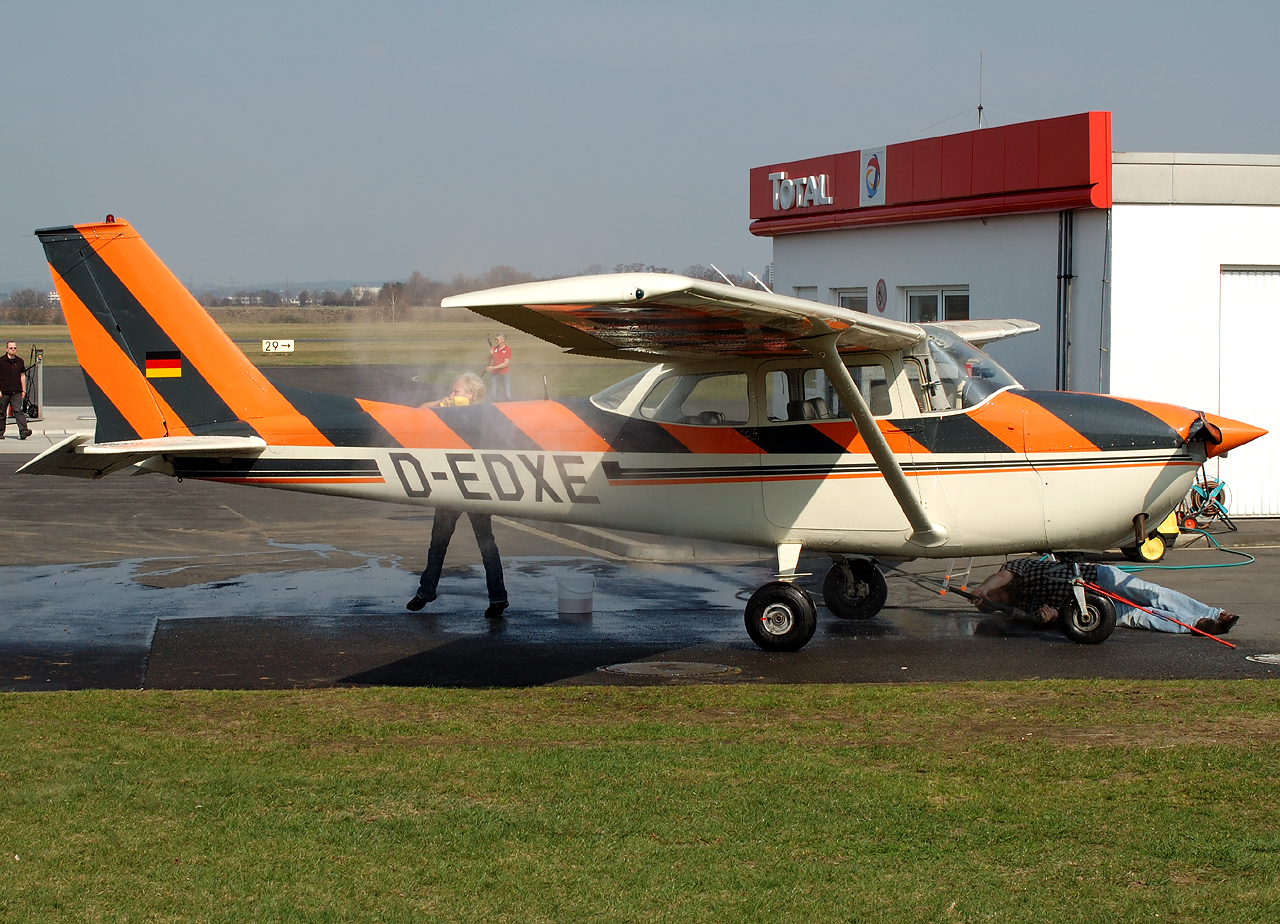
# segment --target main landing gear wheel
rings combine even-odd
[[[805,590],[791,583],[778,581],[764,585],[754,592],[748,601],[745,612],[745,624],[750,637],[759,647],[767,651],[796,651],[805,646],[814,634],[817,625],[815,604]]]
[[[1079,644],[1098,644],[1106,640],[1112,633],[1116,624],[1116,615],[1113,602],[1108,598],[1086,590],[1085,595],[1086,612],[1081,615],[1074,593],[1060,610],[1060,619],[1064,634],[1071,640]]]
[[[823,585],[823,599],[830,612],[841,619],[859,620],[872,618],[882,609],[887,599],[888,590],[886,580],[874,562],[866,559],[852,559],[842,564],[837,562],[826,574]]]

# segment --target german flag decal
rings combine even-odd
[[[181,377],[181,352],[175,351],[147,351],[145,359],[145,374],[147,378],[158,378]]]

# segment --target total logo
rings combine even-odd
[[[802,208],[818,205],[830,205],[834,203],[834,197],[829,192],[829,179],[827,174],[804,177],[788,178],[785,172],[777,172],[769,175],[772,185],[772,198],[773,210],[789,210],[797,207]]]
[[[885,146],[861,150],[861,175],[863,180],[859,192],[859,207],[880,206],[885,205],[887,184],[887,151]]]
[[[881,182],[881,169],[878,156],[873,154],[868,159],[865,175],[865,179],[866,191],[868,198],[872,198],[878,193]]]

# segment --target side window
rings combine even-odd
[[[675,375],[660,380],[640,406],[641,416],[662,422],[701,425],[739,425],[747,423],[749,418],[749,403],[746,374],[736,372]]]
[[[920,361],[914,357],[904,357],[904,368],[913,396],[920,411],[925,412],[930,410],[928,399],[923,383],[925,378]]]
[[[807,369],[777,370],[769,372],[765,378],[765,404],[768,419],[774,421],[818,420],[850,417],[823,369],[812,367]],[[888,378],[884,366],[877,362],[852,364],[848,366],[850,374],[874,416],[882,417],[891,415],[893,411],[889,391]]]

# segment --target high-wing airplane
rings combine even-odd
[[[96,478],[127,466],[182,477],[725,541],[777,549],[779,578],[754,591],[744,615],[750,637],[766,650],[797,651],[816,631],[815,602],[794,580],[802,547],[830,554],[823,601],[837,618],[869,618],[883,606],[888,588],[875,560],[1102,549],[1143,541],[1186,494],[1201,463],[1266,433],[1257,427],[1171,405],[1091,394],[1026,391],[979,346],[1038,328],[1018,320],[902,323],[805,300],[666,274],[612,274],[537,282],[455,296],[444,300],[583,355],[651,360],[655,365],[591,397],[431,409],[302,391],[273,383],[243,355],[126,221],[107,222],[38,230],[97,416],[95,439],[74,435],[21,467],[22,472]],[[1098,616],[1086,606],[1063,621],[1069,637],[1096,642]]]

